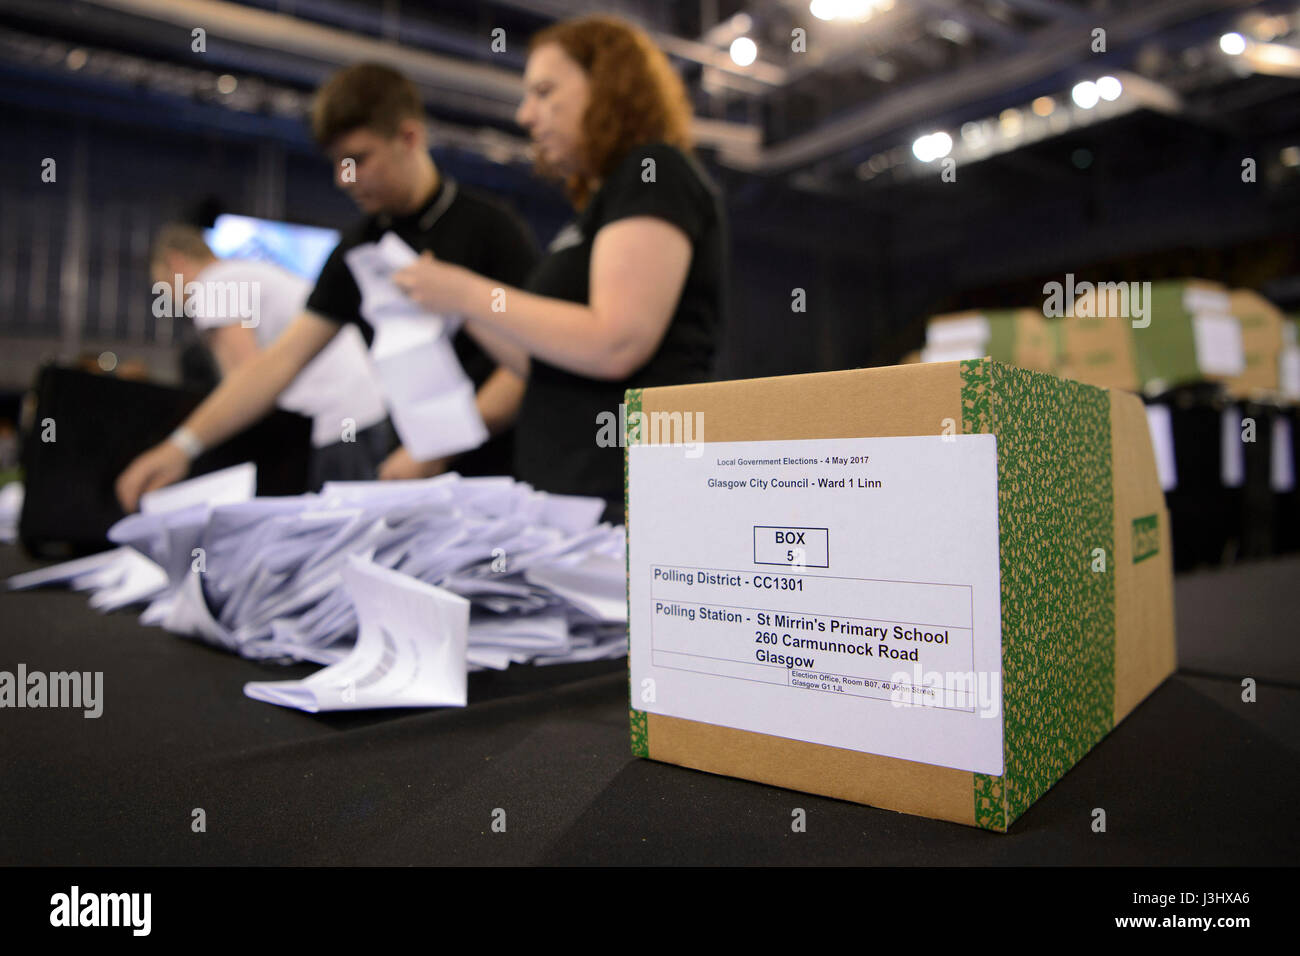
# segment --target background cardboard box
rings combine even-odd
[[[1121,388],[1158,393],[1177,386],[1207,381],[1226,382],[1242,374],[1245,368],[1240,324],[1232,314],[1227,288],[1202,279],[1151,282],[1145,326],[1133,307],[1126,312],[1106,295],[1081,295],[1075,304],[1076,316],[1061,318],[1063,359],[1058,370],[1062,376],[1108,388]]]
[[[1060,343],[1056,371],[1060,376],[1099,387],[1137,391],[1140,386],[1130,318],[1113,315],[1096,316],[1064,317],[1051,320],[1054,336]]]
[[[1238,397],[1250,397],[1277,391],[1279,386],[1279,359],[1283,345],[1284,314],[1275,305],[1253,290],[1238,289],[1230,294],[1230,311],[1238,321],[1241,329],[1244,366],[1242,373],[1227,380],[1226,385],[1229,394]]]
[[[927,324],[927,344],[919,360],[929,362],[976,358],[987,356],[1004,363],[1030,369],[1052,371],[1055,365],[1055,346],[1047,322],[1040,310],[1021,308],[971,311],[933,316]]]
[[[1169,527],[1142,403],[1134,396],[978,359],[627,391],[628,412],[701,411],[707,422],[706,442],[943,434],[945,418],[955,422],[957,433],[997,435],[1001,598],[1004,773],[990,776],[631,710],[632,749],[637,756],[1002,832],[1175,669]],[[636,544],[637,521],[653,520],[628,511],[629,559]],[[1096,547],[1106,554],[1106,572],[1092,570]],[[650,609],[631,605],[629,585],[629,622]]]

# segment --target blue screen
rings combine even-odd
[[[336,230],[224,213],[216,218],[213,228],[204,231],[205,240],[218,258],[246,259],[272,262],[306,279],[316,280],[322,266],[339,241],[339,234]]]

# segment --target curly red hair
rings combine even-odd
[[[576,207],[581,208],[589,197],[594,181],[605,178],[633,147],[661,141],[686,151],[692,148],[691,131],[692,111],[683,83],[667,59],[644,32],[622,19],[598,15],[556,23],[532,36],[529,52],[554,42],[587,73],[591,99],[583,119],[583,171],[566,178],[566,192]]]

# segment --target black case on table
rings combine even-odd
[[[60,557],[91,552],[108,548],[107,529],[124,515],[113,490],[116,477],[140,453],[165,439],[205,397],[203,393],[47,364],[39,372],[36,385],[37,413],[23,449],[25,495],[18,533],[25,548],[36,557]],[[251,460],[257,466],[257,495],[299,494],[307,490],[312,421],[294,413],[277,410],[230,440],[205,452],[192,464],[191,477]],[[54,441],[42,440],[52,420]]]

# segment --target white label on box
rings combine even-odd
[[[1245,462],[1243,438],[1243,421],[1239,407],[1229,406],[1223,409],[1221,416],[1221,482],[1225,487],[1234,488],[1241,487],[1244,483]]]
[[[1231,315],[1199,314],[1192,317],[1196,357],[1198,368],[1203,374],[1233,376],[1241,375],[1245,369],[1244,347],[1239,321]]]
[[[1225,313],[1230,311],[1230,296],[1226,292],[1194,286],[1190,286],[1184,289],[1183,304],[1187,313],[1212,312]]]
[[[629,620],[632,705],[652,713],[980,773],[1002,775],[1001,636],[996,438],[991,434],[707,443],[701,446],[643,445],[629,447]]]
[[[1300,347],[1291,346],[1284,348],[1279,358],[1280,389],[1284,396],[1291,399],[1300,399]]]
[[[1170,407],[1162,404],[1146,405],[1146,412],[1160,484],[1162,491],[1169,491],[1177,488],[1177,474]]]
[[[981,356],[990,336],[989,320],[982,313],[963,318],[929,322],[926,331],[926,345],[941,349],[956,346],[967,346],[980,349],[979,356]]]
[[[920,352],[920,361],[924,363],[969,360],[981,358],[987,354],[986,343],[974,344],[962,344],[958,343],[939,346],[925,346]]]
[[[1292,435],[1289,420],[1279,415],[1273,421],[1271,452],[1271,490],[1277,493],[1286,493],[1295,489],[1294,458],[1292,448]]]

